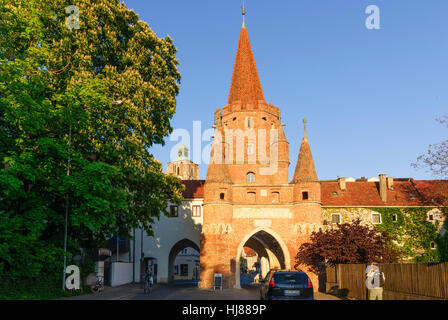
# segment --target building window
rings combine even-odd
[[[428,213],[428,221],[432,222],[435,221],[434,216],[434,215],[430,213],[429,215]]]
[[[253,183],[255,180],[255,174],[251,172],[247,173],[247,182],[249,183]]]
[[[398,220],[398,218],[397,214],[393,214],[392,216],[392,220],[393,222],[397,222]]]
[[[248,144],[247,151],[248,155],[250,155],[254,153],[254,145],[252,144]]]
[[[180,276],[188,276],[188,264],[180,264]]]
[[[371,217],[372,224],[381,224],[381,215],[378,213],[373,213],[372,212]]]
[[[178,167],[176,167],[176,174],[179,175],[180,173],[180,168]]]
[[[341,218],[340,214],[332,214],[331,217],[331,223],[334,224],[340,224],[341,222]]]
[[[302,192],[302,200],[308,200],[309,199],[309,195],[308,192]]]
[[[274,203],[278,203],[279,201],[279,192],[272,192],[272,202]]]
[[[224,200],[225,196],[225,194],[224,193],[220,193],[220,199],[223,200]]]
[[[194,205],[192,208],[192,216],[195,217],[200,217],[201,215],[201,206],[199,205]]]
[[[337,191],[333,191],[332,194],[334,196],[338,196],[338,195]]]
[[[246,125],[247,129],[249,129],[253,128],[253,118],[251,117],[247,117],[246,120]]]
[[[430,247],[433,251],[434,250],[437,248],[437,244],[433,241],[431,241],[430,243]]]
[[[175,205],[171,205],[170,208],[170,217],[178,217],[178,206]]]
[[[179,274],[178,265],[175,265],[174,268],[174,275],[178,275]]]

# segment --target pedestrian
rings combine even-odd
[[[366,271],[366,287],[368,291],[368,300],[383,300],[383,288],[385,280],[384,273],[380,271],[378,264],[376,262],[372,262],[371,264],[367,266]]]
[[[152,272],[152,268],[148,266],[147,271],[146,269],[144,280],[145,278],[144,290],[145,294],[147,291],[149,294],[153,285],[153,279]]]

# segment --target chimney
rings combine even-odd
[[[394,178],[392,177],[387,177],[387,187],[389,190],[393,190],[393,186]]]
[[[379,186],[380,196],[382,201],[385,202],[387,201],[387,191],[386,174],[380,174],[379,177]]]
[[[344,177],[342,178],[338,178],[338,180],[339,188],[343,191],[347,190],[346,189],[346,178]]]

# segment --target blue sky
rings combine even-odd
[[[447,139],[448,129],[434,120],[448,114],[448,1],[441,0],[246,0],[246,22],[266,101],[281,109],[285,132],[290,145],[290,178],[292,177],[303,133],[302,117],[307,117],[307,131],[319,179],[325,180],[351,176],[356,178],[377,176],[380,172],[399,178],[432,179],[431,174],[425,170],[416,170],[410,165],[433,144]],[[238,39],[242,21],[240,0],[181,0],[159,1],[125,0],[127,7],[134,10],[160,38],[169,34],[178,50],[179,68],[182,78],[176,114],[172,121],[173,127],[193,131],[193,121],[201,121],[203,131],[212,126],[214,111],[227,103]],[[364,24],[368,16],[365,12],[368,5],[376,5],[380,8],[381,30],[368,30]],[[151,150],[166,168],[172,147],[179,142],[167,139],[164,147],[156,146]],[[205,180],[207,165],[200,165],[200,178]]]

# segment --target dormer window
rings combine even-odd
[[[250,173],[247,173],[246,179],[247,183],[251,183],[255,182],[255,174],[252,172],[248,172]]]

